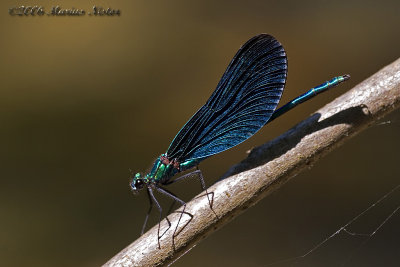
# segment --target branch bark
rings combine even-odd
[[[149,266],[170,264],[186,253],[204,238],[222,226],[272,192],[303,170],[314,164],[317,160],[365,129],[387,114],[393,111],[400,106],[400,58],[322,108],[308,118],[277,138],[259,147],[252,150],[247,159],[230,169],[223,179],[209,188],[207,192],[214,192],[214,203],[213,208],[218,216],[218,219],[211,210],[206,196],[202,193],[187,204],[186,211],[194,215],[191,221],[189,216],[183,215],[178,228],[182,230],[175,239],[175,250],[172,245],[172,234],[179,218],[179,214],[169,215],[172,226],[161,239],[161,249],[158,248],[157,237],[157,225],[139,238],[107,262],[104,266]],[[167,223],[165,219],[161,223],[161,233],[167,229]]]

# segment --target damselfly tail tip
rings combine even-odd
[[[351,76],[348,74],[346,74],[342,76],[344,80],[345,81],[349,79],[350,79]]]

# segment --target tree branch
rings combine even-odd
[[[151,229],[107,262],[104,266],[145,266],[164,265],[173,262],[186,253],[201,240],[225,224],[299,173],[310,166],[323,156],[400,106],[400,58],[358,85],[351,90],[336,99],[282,135],[266,144],[254,149],[244,161],[230,169],[223,179],[209,188],[207,192],[214,192],[214,203],[213,208],[219,218],[216,217],[210,208],[208,200],[204,192],[187,204],[186,211],[194,215],[193,219],[189,222],[190,217],[184,214],[179,227],[181,231],[175,239],[175,250],[172,245],[172,235],[180,214],[169,215],[172,224],[171,228],[161,239],[161,249],[158,248],[157,237],[157,225]],[[161,224],[161,234],[168,227],[165,218]]]

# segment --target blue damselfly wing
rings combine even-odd
[[[214,92],[204,106],[200,108],[178,133],[167,150],[166,155],[171,158],[175,158],[182,162],[192,160],[200,160],[224,151],[241,143],[253,135],[268,122],[278,104],[282,94],[287,74],[287,61],[286,54],[281,44],[273,36],[262,34],[252,38],[242,46],[232,60]]]

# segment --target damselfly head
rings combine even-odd
[[[133,193],[137,193],[138,192],[144,187],[146,183],[145,183],[143,175],[140,173],[136,173],[131,182],[130,185]]]

